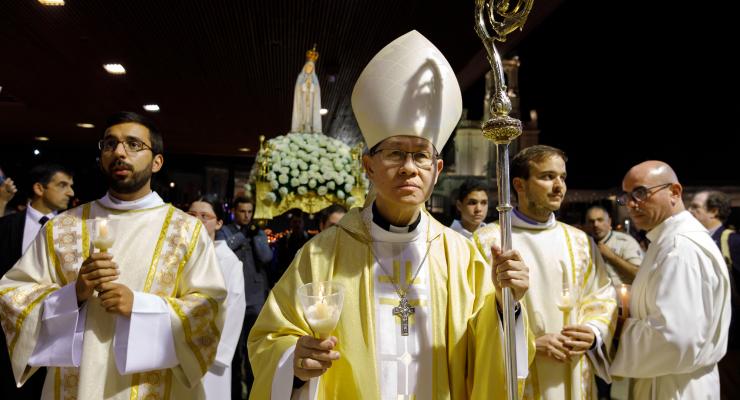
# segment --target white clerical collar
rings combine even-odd
[[[27,205],[26,211],[26,215],[34,221],[39,221],[45,215],[48,219],[52,219],[57,213],[54,211],[48,214],[44,214],[32,207],[31,202],[28,202]]]
[[[414,241],[421,237],[427,230],[428,224],[428,217],[424,211],[420,211],[420,217],[419,221],[413,229],[409,230],[404,227],[395,227],[391,225],[389,231],[373,222],[373,213],[372,206],[368,206],[363,209],[363,220],[366,221],[370,235],[375,242],[407,242]]]
[[[648,232],[647,231],[646,236],[651,243],[655,243],[660,237],[662,233],[679,225],[694,218],[688,211],[684,210],[666,219]]]
[[[460,220],[455,219],[451,225],[450,224],[450,228],[470,239],[474,238],[473,237],[474,232],[471,232],[466,229],[462,224]],[[479,225],[476,229],[486,226],[486,223],[482,222]]]
[[[551,213],[547,221],[543,223],[534,220],[526,216],[522,213],[516,208],[514,208],[512,214],[512,226],[527,229],[544,230],[549,229],[555,226],[557,222],[554,213]]]
[[[124,201],[111,196],[108,191],[105,196],[98,200],[99,204],[104,207],[119,210],[129,211],[132,210],[138,210],[157,207],[163,205],[164,203],[163,199],[155,192],[153,191],[143,197],[132,201]]]

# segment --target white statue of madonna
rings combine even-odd
[[[291,132],[312,133],[322,133],[321,120],[321,113],[320,88],[315,68],[315,63],[319,55],[314,44],[314,48],[306,52],[306,62],[296,81],[294,96]]]

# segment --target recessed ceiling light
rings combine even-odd
[[[33,151],[34,155],[39,155],[40,153],[41,152],[37,149],[34,149]]]
[[[43,136],[36,136],[38,137],[34,137],[34,140],[43,142],[48,141],[49,141],[49,137]]]
[[[320,111],[320,115],[326,115],[328,112],[328,110],[324,108],[321,108]]]
[[[108,73],[116,75],[124,74],[127,72],[122,64],[115,63],[111,63],[109,64],[104,64],[103,67]]]
[[[152,112],[156,112],[160,111],[160,107],[156,104],[146,104],[142,107],[147,111]]]
[[[169,188],[174,188],[176,186],[175,182],[170,182],[169,186],[171,187]]]
[[[249,152],[250,150],[251,149],[247,147],[244,147],[236,149],[241,152]]]
[[[61,6],[65,5],[65,4],[64,0],[38,0],[39,3],[46,6]]]
[[[89,123],[76,123],[77,127],[90,129],[96,127],[93,124]]]

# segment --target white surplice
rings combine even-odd
[[[631,317],[627,319],[621,335],[619,347],[610,371],[612,375],[636,378],[633,393],[634,399],[719,399],[719,378],[716,364],[725,354],[731,313],[729,275],[722,255],[704,227],[686,210],[667,219],[649,232],[647,236],[651,243],[633,283],[630,304]]]
[[[246,305],[244,293],[244,278],[242,263],[228,246],[224,240],[215,241],[215,248],[216,256],[228,290],[225,306],[225,320],[215,360],[204,377],[203,383],[206,394],[206,399],[210,400],[231,399],[231,389],[232,373],[231,366],[234,353],[237,348],[245,314]]]

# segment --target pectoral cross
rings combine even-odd
[[[401,321],[401,336],[408,336],[409,332],[409,328],[408,319],[409,315],[415,314],[415,308],[410,306],[406,297],[405,296],[401,296],[398,306],[393,308],[393,316],[399,316]]]

